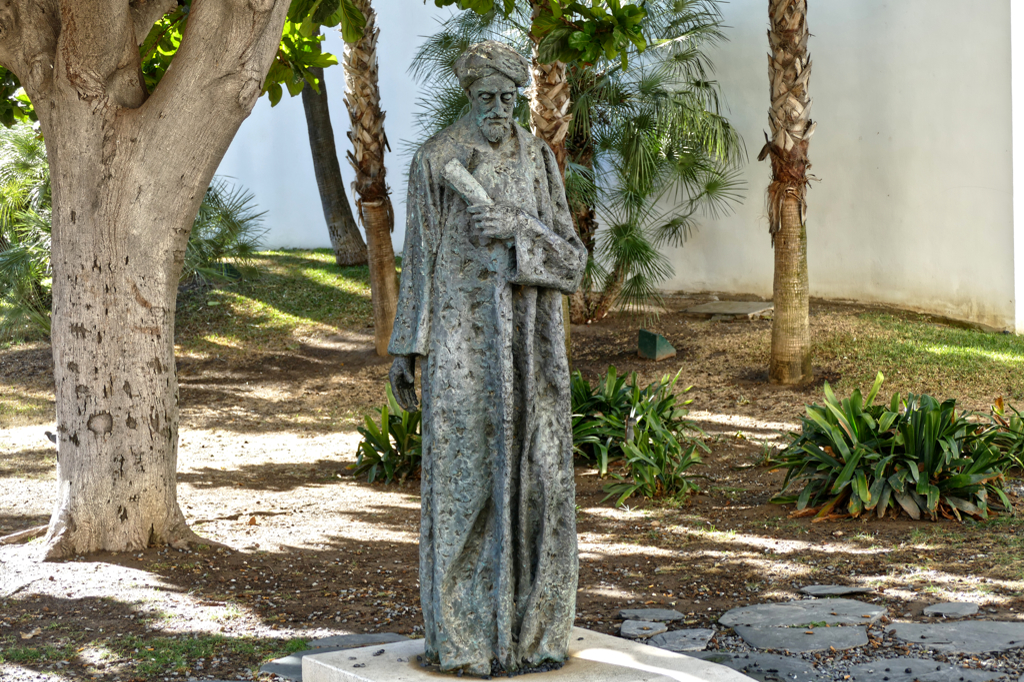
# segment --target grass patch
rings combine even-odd
[[[192,670],[194,663],[198,660],[231,653],[248,657],[256,664],[281,657],[307,648],[307,639],[293,639],[285,641],[263,638],[230,638],[218,635],[204,635],[146,639],[133,635],[109,642],[113,649],[120,655],[133,660],[136,674],[148,677],[174,672],[182,675]]]
[[[52,420],[54,415],[54,405],[53,398],[30,389],[12,386],[0,386],[0,428],[47,421]]]
[[[188,354],[247,353],[255,346],[264,351],[279,352],[298,349],[298,340],[304,337],[335,334],[341,330],[364,328],[373,324],[368,271],[367,266],[339,268],[330,249],[258,252],[252,259],[261,272],[259,277],[184,296],[177,314],[176,339],[179,351]]]
[[[820,333],[814,334],[816,363],[830,362],[842,368],[842,378],[837,384],[837,389],[844,392],[869,385],[879,370],[886,375],[885,391],[904,393],[928,393],[944,397],[971,398],[988,401],[1002,395],[1011,401],[1024,401],[1024,338],[1010,334],[994,334],[937,323],[930,317],[911,313],[901,314],[870,312],[853,317],[831,314]]]
[[[70,660],[77,654],[77,647],[73,644],[69,643],[59,646],[50,645],[32,646],[14,646],[4,647],[0,652],[0,663],[17,663],[36,664]]]

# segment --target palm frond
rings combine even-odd
[[[624,306],[638,306],[656,294],[657,284],[672,275],[671,264],[659,249],[666,245],[681,245],[698,225],[698,217],[719,217],[739,201],[745,188],[736,167],[747,156],[740,136],[728,122],[719,84],[713,79],[714,67],[707,55],[708,48],[725,39],[718,0],[647,0],[644,33],[650,48],[641,54],[630,54],[628,70],[618,61],[601,60],[593,64],[570,64],[567,70],[572,117],[565,143],[569,158],[565,179],[567,197],[573,210],[594,211],[610,224],[598,230],[596,248],[585,271],[584,286],[588,291],[606,287]],[[426,138],[457,120],[468,110],[468,103],[450,68],[467,45],[485,39],[504,40],[530,59],[529,18],[521,7],[509,22],[497,14],[481,16],[463,11],[442,22],[439,31],[424,42],[410,69],[428,95],[418,100],[418,139],[405,145],[410,155]]]

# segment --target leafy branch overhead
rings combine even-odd
[[[362,35],[365,19],[351,0],[292,0],[280,44],[273,63],[264,81],[263,93],[268,95],[272,106],[278,104],[286,88],[291,96],[298,96],[306,83],[319,92],[319,80],[310,69],[337,65],[338,59],[332,54],[323,52],[321,47],[322,37],[316,27],[338,27],[345,41],[355,41]],[[152,27],[139,48],[147,90],[152,93],[167,71],[181,44],[194,0],[183,0],[176,8],[159,19]],[[32,104],[24,93],[16,75],[0,66],[0,124],[9,127],[20,121],[36,121]]]
[[[532,18],[531,35],[538,45],[538,58],[541,63],[563,62],[593,64],[600,59],[619,60],[625,68],[628,62],[628,53],[632,47],[641,52],[648,46],[641,29],[647,11],[642,5],[620,0],[593,0],[589,5],[573,0],[535,0],[530,3]],[[482,16],[498,10],[507,17],[516,13],[516,0],[502,0],[500,4],[493,0],[434,0],[438,7],[455,5],[461,10],[472,10]]]

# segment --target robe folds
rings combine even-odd
[[[503,154],[491,149],[469,116],[427,141],[415,155],[410,171],[406,233],[397,315],[389,349],[392,355],[420,356],[423,421],[420,584],[427,657],[445,670],[490,675],[492,660],[508,671],[565,659],[575,610],[578,568],[569,381],[562,313],[562,296],[578,289],[588,254],[574,231],[556,158],[546,144],[516,124]],[[513,233],[505,240],[480,239],[472,233],[466,201],[442,178],[442,168],[456,158],[503,209]]]

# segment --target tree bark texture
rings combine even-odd
[[[806,226],[801,220],[801,212],[798,199],[791,197],[784,203],[781,229],[775,234],[774,307],[769,375],[771,383],[797,384],[809,381],[813,376],[811,362],[808,303],[809,297],[807,258]]]
[[[557,61],[551,64],[540,64],[538,57],[538,41],[534,40],[531,64],[532,85],[526,93],[530,101],[531,121],[531,132],[547,143],[554,153],[557,164],[564,182],[567,161],[566,138],[572,116],[568,113],[571,105],[570,90],[565,63]],[[565,340],[567,354],[571,361],[571,334],[570,323],[572,318],[573,300],[567,297],[563,299]],[[538,11],[539,3],[533,2],[534,14]]]
[[[388,355],[387,348],[392,332],[398,292],[394,253],[391,237],[394,225],[393,210],[385,175],[384,154],[388,144],[384,129],[385,115],[380,106],[376,46],[379,30],[375,25],[376,14],[369,0],[353,0],[366,19],[362,38],[353,43],[346,43],[344,53],[346,84],[345,103],[350,115],[351,129],[348,135],[353,147],[347,156],[356,172],[355,189],[359,196],[357,206],[366,235],[374,316],[374,331],[376,352],[383,357]]]
[[[771,158],[772,178],[767,194],[767,206],[772,243],[775,249],[774,312],[769,377],[771,383],[788,384],[804,383],[812,379],[806,232],[806,197],[809,167],[808,148],[815,126],[809,115],[811,104],[808,87],[812,64],[808,52],[807,0],[769,0],[769,74],[771,90],[771,106],[769,117],[771,134],[758,159]]]
[[[531,131],[550,146],[553,151],[560,170],[564,179],[567,157],[565,141],[571,119],[569,109],[571,104],[569,84],[564,63],[541,64],[538,59],[536,42],[533,48],[533,58],[531,64],[532,84],[527,93],[530,101],[531,119]]]
[[[338,266],[364,265],[368,262],[366,245],[360,233],[345,191],[330,116],[327,90],[322,68],[310,68],[319,81],[319,94],[307,83],[301,94],[306,120],[315,174],[330,239]]]
[[[160,0],[14,0],[0,14],[0,63],[17,74],[36,108],[46,141],[52,186],[53,345],[58,439],[57,499],[46,540],[48,557],[58,558],[91,552],[137,550],[157,541],[178,544],[194,540],[176,500],[178,397],[173,344],[177,284],[191,224],[214,172],[241,122],[252,110],[281,36],[288,4],[285,0],[229,0],[196,3],[174,64],[154,93],[147,93],[141,74],[138,47],[153,22],[176,3]]]

